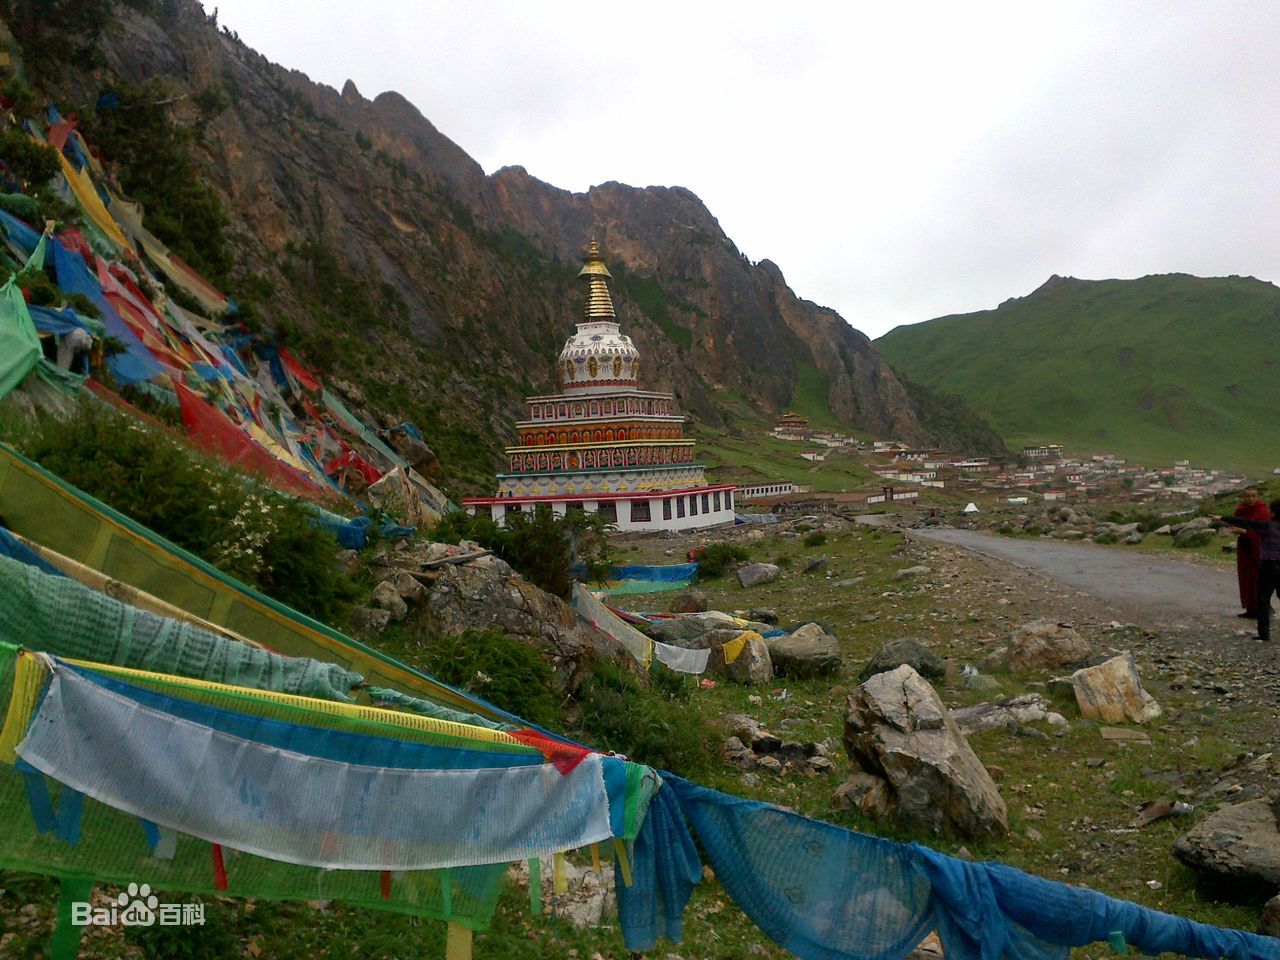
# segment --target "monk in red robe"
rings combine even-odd
[[[1260,534],[1250,531],[1241,531],[1236,547],[1238,580],[1241,603],[1245,611],[1238,616],[1256,619],[1258,615],[1258,591]],[[1234,512],[1234,517],[1239,519],[1264,522],[1270,519],[1269,510],[1255,487],[1248,487],[1243,492],[1243,499]]]

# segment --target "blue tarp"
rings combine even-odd
[[[633,580],[671,583],[689,581],[696,575],[698,567],[696,563],[661,565],[620,564],[611,568],[609,578],[616,580]]]
[[[65,293],[79,293],[85,295],[99,310],[108,335],[124,343],[125,351],[107,358],[107,365],[116,380],[123,383],[132,383],[151,379],[165,373],[164,369],[107,300],[97,280],[90,272],[82,257],[77,253],[69,250],[55,238],[51,238],[57,284]]]

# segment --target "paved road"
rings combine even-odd
[[[928,527],[909,530],[911,536],[961,547],[1020,566],[1109,603],[1128,609],[1141,610],[1158,620],[1174,620],[1200,616],[1232,618],[1239,612],[1237,586],[1234,571],[1117,549],[1047,540],[1025,540],[1001,537],[969,530],[941,527]]]

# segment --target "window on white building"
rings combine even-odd
[[[650,503],[646,500],[634,500],[630,502],[630,517],[632,522],[651,522],[651,516]]]

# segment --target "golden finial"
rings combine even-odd
[[[584,308],[584,318],[588,321],[613,321],[616,316],[606,280],[613,278],[601,258],[598,241],[593,237],[590,242],[586,259],[578,276],[587,278],[589,286],[588,296]]]
[[[605,265],[601,256],[598,242],[593,235],[589,245],[587,255],[584,265],[578,276],[601,276],[612,280],[612,276]]]

